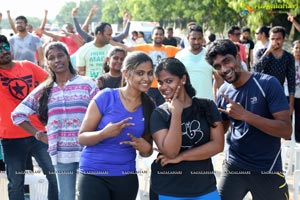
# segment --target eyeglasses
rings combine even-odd
[[[261,33],[259,32],[254,33],[257,35]]]
[[[0,47],[0,52],[1,54],[3,52],[3,48],[5,51],[10,51],[10,45],[7,43],[2,43],[2,45]]]
[[[240,34],[242,33],[233,33],[233,35],[238,36],[242,35]]]

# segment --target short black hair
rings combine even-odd
[[[168,31],[173,31],[173,28],[172,27],[168,27],[167,30]]]
[[[236,25],[234,25],[230,27],[228,31],[228,35],[231,34],[233,34],[235,30],[240,30],[240,27]]]
[[[212,42],[216,40],[216,35],[213,33],[211,33],[208,37],[209,41]]]
[[[5,43],[9,44],[7,37],[4,35],[0,35],[0,43]]]
[[[153,28],[151,36],[152,34],[153,36],[154,31],[157,30],[162,30],[164,36],[165,32],[164,30],[161,26],[157,26]]]
[[[214,61],[215,58],[219,55],[225,56],[225,55],[229,54],[236,58],[237,54],[237,48],[235,44],[231,40],[227,39],[222,39],[214,41],[208,48],[207,51],[205,58],[210,65],[212,65]]]
[[[25,23],[26,25],[28,22],[26,17],[21,15],[21,16],[16,17],[15,21],[16,19],[16,21],[19,20],[23,20]]]
[[[111,28],[111,24],[110,24],[106,22],[101,22],[95,29],[95,35],[97,35],[99,31],[100,32],[103,34],[106,26],[110,26]]]
[[[244,26],[246,27],[242,27],[241,31],[242,33],[247,32],[249,32],[250,34],[251,30],[248,26]]]
[[[272,28],[271,28],[269,32],[270,33],[282,33],[283,38],[285,38],[286,32],[285,28],[281,26],[276,26]]]
[[[189,34],[193,31],[199,32],[203,33],[203,30],[201,26],[197,25],[191,25],[193,26],[189,26],[188,30],[188,34]]]
[[[260,26],[257,31],[256,34],[259,34],[264,33],[267,39],[268,37],[269,39],[269,35],[270,27],[266,26]]]

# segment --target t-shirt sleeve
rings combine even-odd
[[[168,57],[175,57],[176,55],[180,50],[180,48],[168,45],[166,46],[168,50],[167,49],[168,54]]]
[[[295,78],[296,74],[295,67],[295,59],[293,55],[289,54],[286,55],[288,55],[286,61],[287,61],[286,76],[287,81],[288,85],[288,89],[289,95],[294,95],[295,93],[296,87],[295,89],[296,84],[296,80]]]
[[[76,68],[79,67],[83,67],[85,66],[86,68],[86,63],[85,56],[86,52],[85,49],[86,51],[86,46],[84,46],[88,44],[86,42],[86,44],[82,46],[77,50],[76,55]]]
[[[169,122],[168,118],[169,114],[165,111],[160,108],[156,108],[152,113],[151,115],[150,122],[150,131],[151,135],[160,130],[164,129],[168,129],[169,127]]]
[[[146,48],[147,50],[147,48],[145,44],[140,44],[142,45],[137,45],[133,46],[135,51],[140,51],[147,52]]]
[[[265,56],[262,58],[263,55],[266,50],[266,49],[267,48],[263,49],[258,50],[258,51],[255,56],[255,60],[257,61],[254,65],[254,71],[258,72],[262,72],[263,71],[265,66],[266,66],[266,61],[268,60],[268,56]]]
[[[267,89],[265,91],[266,97],[268,104],[269,109],[271,113],[274,113],[289,109],[289,105],[283,89],[281,85],[278,80],[274,77],[271,77],[268,84],[265,85],[267,85]]]
[[[48,74],[45,70],[33,63],[28,61],[24,61],[24,62],[28,62],[23,64],[30,65],[31,68],[33,72],[34,78],[36,82],[35,84],[37,84],[36,86],[42,82],[47,78]]]
[[[253,41],[250,40],[249,44],[250,42],[250,50],[253,50],[255,45]]]
[[[221,115],[215,103],[211,100],[210,101],[210,110],[213,124],[215,122],[221,121],[222,120]]]
[[[110,88],[105,88],[96,94],[93,99],[95,102],[102,116],[104,114],[106,110],[109,106],[109,104],[113,104],[113,90]]]

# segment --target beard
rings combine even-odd
[[[155,39],[154,42],[155,45],[162,45],[163,44],[163,40],[159,39]]]
[[[191,50],[194,51],[198,51],[202,50],[202,45],[193,45],[192,47],[191,45]]]
[[[11,54],[4,54],[6,55],[2,55],[0,58],[0,65],[4,65],[9,64],[12,60]]]
[[[241,70],[237,70],[233,68],[231,68],[231,69],[225,72],[221,75],[222,77],[227,83],[232,84],[236,82],[239,78],[241,73]],[[231,77],[229,78],[231,79],[226,78],[226,77],[229,73]]]

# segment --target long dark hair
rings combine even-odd
[[[47,124],[48,120],[48,103],[51,90],[53,86],[54,82],[56,82],[56,76],[54,72],[49,68],[48,67],[49,75],[47,79],[43,84],[44,87],[41,95],[39,99],[38,117],[41,122],[45,125]],[[70,60],[70,56],[67,48],[63,43],[59,42],[51,42],[46,46],[45,53],[45,58],[48,59],[48,54],[50,50],[54,49],[58,49],[63,51],[67,56],[69,60],[69,68],[71,73],[75,75],[76,73],[75,69],[74,69]]]
[[[125,59],[123,63],[123,70],[125,70],[130,73],[131,72],[132,72],[141,64],[145,62],[150,62],[152,67],[154,68],[152,60],[148,55],[143,52],[139,51],[135,51],[135,52],[130,53]],[[150,133],[150,120],[151,114],[155,107],[155,105],[151,98],[144,92],[141,93],[141,98],[143,110],[145,129],[144,133]],[[124,82],[124,76],[122,79],[122,82]]]
[[[192,85],[190,79],[189,75],[183,63],[177,59],[175,58],[165,58],[160,61],[156,67],[155,72],[156,77],[158,77],[159,72],[163,71],[167,71],[169,73],[174,76],[178,76],[181,80],[185,74],[186,78],[186,81],[184,87],[186,91],[190,98],[192,98],[192,103],[193,115],[197,118],[205,117],[209,125],[209,126],[213,127],[217,126],[212,122],[211,118],[210,109],[210,100],[206,99],[202,99],[196,98],[195,99],[196,91]]]

